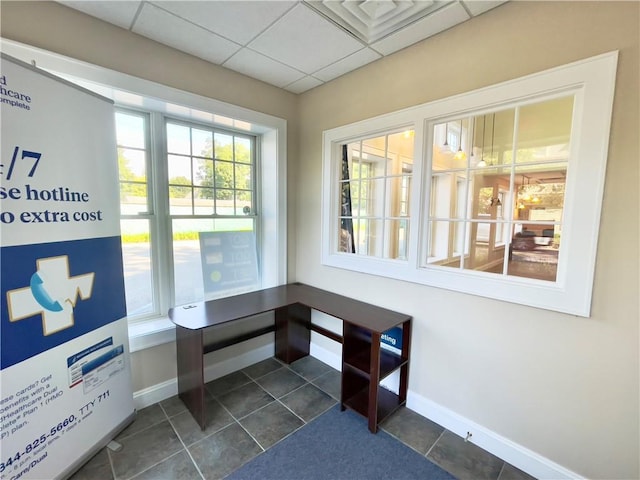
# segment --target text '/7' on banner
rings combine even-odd
[[[134,418],[130,369],[119,216],[119,190],[113,102],[3,54],[0,72],[1,143],[0,172],[0,286],[1,290],[0,357],[0,479],[62,478],[68,476]]]

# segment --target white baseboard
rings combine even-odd
[[[469,431],[472,435],[469,441],[525,472],[539,479],[570,480],[580,480],[585,478],[526,448],[448,409],[409,390],[407,396],[407,408],[431,420],[465,439]],[[312,343],[310,351],[311,355],[334,368],[341,371],[341,360],[340,356],[326,349]],[[389,386],[393,388],[395,382],[391,381]]]
[[[274,356],[274,345],[271,343],[238,355],[224,361],[214,364],[206,366],[204,373],[205,382],[208,382],[266,359]],[[134,407],[137,409],[142,409],[178,394],[177,379],[174,378],[166,381],[138,391],[134,392]]]
[[[472,435],[469,441],[527,473],[539,479],[572,480],[585,480],[581,476],[522,446],[436,403],[409,390],[407,396],[407,408],[435,422],[450,431],[464,438],[469,431]],[[223,361],[205,367],[205,382],[210,381],[271,357],[274,355],[273,344],[269,344]],[[171,397],[177,394],[177,381],[175,378],[134,393],[134,406],[140,409]],[[336,369],[341,370],[341,356],[312,342],[310,349],[310,355]]]
[[[342,370],[342,361],[341,356],[334,353],[329,350],[317,345],[318,344],[311,343],[310,348],[310,355],[315,358],[337,370],[340,371]]]
[[[177,384],[177,379],[175,378],[169,380],[138,391],[134,392],[134,407],[139,410],[171,397],[177,395],[178,391]]]
[[[461,437],[465,438],[470,433],[469,441],[525,472],[539,479],[570,480],[579,480],[583,477],[528,449],[448,409],[409,390],[407,397],[407,408],[429,419]]]

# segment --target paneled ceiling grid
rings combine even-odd
[[[295,93],[301,93],[470,19],[502,4],[506,0],[295,0],[261,1],[237,0],[207,1],[61,0],[60,3],[171,47]]]

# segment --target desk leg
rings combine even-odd
[[[407,360],[407,362],[400,370],[399,397],[400,405],[405,405],[407,399],[409,364],[411,340],[411,321],[407,321],[403,323],[402,330],[403,330],[402,347],[402,358]]]
[[[368,427],[371,433],[376,433],[378,428],[378,388],[380,380],[380,346],[381,334],[372,332],[371,339],[370,375],[369,382],[368,416]]]
[[[180,326],[176,326],[178,393],[179,397],[187,407],[193,417],[203,430],[205,429],[205,405],[204,370],[203,341],[203,331],[186,329]]]
[[[305,356],[309,355],[310,339],[311,309],[301,304],[295,304],[283,307],[275,309],[275,323],[276,327],[275,340],[275,356],[282,361],[289,364]]]

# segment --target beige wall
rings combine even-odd
[[[439,404],[571,470],[591,478],[638,479],[639,405],[638,205],[639,149],[639,4],[635,2],[511,2],[444,33],[299,96],[228,71],[53,3],[2,1],[1,36],[126,73],[287,119],[288,123],[289,277],[409,313],[415,317],[409,388],[415,394]],[[595,279],[592,317],[587,319],[326,267],[320,265],[321,173],[321,133],[325,129],[455,94],[616,49],[620,52],[609,159]],[[175,352],[173,343],[131,355],[135,391],[175,377]]]
[[[296,116],[297,99],[294,94],[178,51],[54,2],[26,1],[1,1],[0,6],[0,35],[5,38],[50,51],[83,61],[190,92],[285,119],[287,123],[288,136],[287,149],[289,157],[288,172],[289,191],[295,185],[296,171],[295,153],[297,149],[298,123]],[[289,276],[293,275],[295,267],[295,255],[289,255]],[[293,236],[295,219],[289,218],[289,237]],[[289,197],[288,208],[290,217],[296,207]]]
[[[415,321],[409,386],[410,390],[566,467],[590,478],[638,479],[639,419],[639,239],[638,234],[639,126],[639,2],[511,2],[420,44],[413,46],[300,96],[300,171],[298,189],[291,193],[298,199],[296,280],[341,292],[411,314]],[[321,266],[320,261],[322,130],[470,90],[616,49],[620,51],[610,148],[591,318],[582,318]]]
[[[26,2],[2,1],[0,8],[1,18],[0,35],[4,38],[20,42],[138,77],[282,118],[287,120],[289,163],[287,167],[289,190],[295,185],[298,129],[297,114],[297,97],[291,93],[180,52],[122,29],[53,2]],[[175,345],[172,343],[133,353],[131,357],[133,387],[136,392],[176,378]],[[294,276],[295,262],[293,243],[295,236],[295,204],[289,195],[288,201],[290,258],[288,268],[290,277]]]

